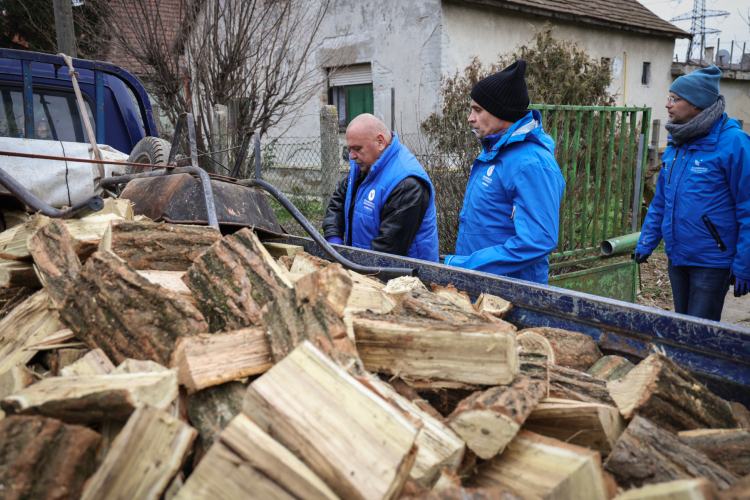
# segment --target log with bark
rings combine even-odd
[[[736,475],[712,461],[704,454],[684,444],[674,435],[642,417],[636,416],[630,423],[604,464],[604,468],[615,476],[619,486],[626,487],[640,486],[680,479],[705,477],[715,482],[720,489],[725,489],[738,479]]]
[[[383,290],[391,300],[387,307],[383,308],[383,313],[393,312],[393,314],[402,314],[403,298],[413,290],[420,292],[426,292],[428,288],[416,277],[404,276],[389,280]]]
[[[101,444],[101,436],[93,430],[77,425],[68,425],[58,420],[39,416],[11,416],[0,420],[0,493],[5,500],[37,499],[42,500],[75,500],[79,498],[85,482],[96,470],[96,457]]]
[[[650,485],[635,489],[629,490],[622,494],[617,496],[614,500],[719,500],[719,495],[715,484],[706,478],[699,478],[695,479],[685,479]]]
[[[60,376],[93,375],[105,375],[113,372],[116,368],[106,355],[101,349],[95,349],[85,354],[82,358],[60,370]]]
[[[478,311],[482,312],[486,312],[501,319],[505,318],[512,308],[512,304],[508,301],[497,296],[486,293],[482,293],[478,298],[475,304]]]
[[[227,426],[232,419],[241,412],[243,398],[246,388],[245,384],[236,381],[207,388],[187,395],[186,406],[190,422],[198,432],[204,449],[209,450],[223,429]]]
[[[445,490],[426,492],[419,495],[402,497],[401,500],[524,500],[523,498],[498,488],[469,488],[456,487]]]
[[[547,391],[545,397],[549,397],[549,386],[550,382],[549,365],[546,355],[541,353],[529,351],[519,348],[518,352],[519,366],[519,374],[524,375],[534,380],[543,381],[547,387]]]
[[[308,467],[291,452],[272,438],[244,414],[239,414],[229,424],[190,477],[177,497],[182,500],[211,498],[234,499],[281,499],[338,500],[338,496]],[[217,482],[217,477],[222,477],[221,482]]]
[[[37,352],[25,348],[38,343],[62,328],[57,309],[49,295],[44,289],[37,292],[16,307],[0,321],[0,374],[10,370],[12,366],[20,364],[24,365],[29,362]]]
[[[138,274],[142,276],[152,283],[158,285],[179,295],[191,303],[195,308],[200,308],[192,292],[182,279],[186,273],[182,271],[166,271],[144,270],[139,270]]]
[[[177,338],[205,333],[209,327],[200,312],[182,297],[148,281],[128,264],[110,252],[96,252],[81,269],[77,277],[68,284],[69,292],[58,308],[62,319],[73,331],[78,339],[85,343],[90,349],[101,348],[112,361],[118,364],[127,358],[148,359],[168,366]]]
[[[306,464],[340,497],[355,500],[396,499],[409,474],[417,452],[415,442],[418,431],[401,413],[356,380],[342,368],[334,363],[309,342],[303,343],[248,387],[243,405],[243,412],[280,443],[293,452]]]
[[[632,362],[622,357],[614,355],[607,355],[598,360],[598,361],[587,370],[588,374],[608,381],[617,380],[622,378],[630,372],[635,366]]]
[[[542,401],[534,408],[524,424],[524,429],[597,451],[606,456],[611,452],[625,428],[626,424],[616,407],[609,406],[596,403],[588,403],[561,399],[551,398]]]
[[[556,365],[575,369],[581,371],[586,371],[603,356],[595,340],[586,334],[548,327],[538,327],[518,331],[518,342],[524,349],[532,351],[540,350],[547,355],[550,365]]]
[[[179,383],[186,387],[190,393],[212,386],[265,372],[272,366],[272,358],[266,334],[261,328],[247,328],[240,330],[219,334],[202,334],[178,339],[172,357],[171,367],[179,367]]]
[[[19,287],[39,287],[41,286],[32,262],[23,262],[0,259],[0,289]]]
[[[34,259],[34,265],[40,281],[56,303],[61,303],[69,292],[66,291],[67,285],[77,277],[81,267],[81,263],[73,248],[71,236],[61,219],[53,219],[28,237],[28,247]]]
[[[185,282],[192,291],[209,326],[209,332],[228,331],[261,325],[261,309],[284,291],[292,288],[292,284],[254,234],[246,228],[217,241],[194,261],[184,278]]]
[[[468,311],[477,311],[477,309],[472,305],[471,300],[466,292],[457,290],[452,284],[450,284],[444,287],[435,283],[431,283],[430,286],[432,292],[441,297],[446,299],[457,306]]]
[[[389,374],[417,380],[428,380],[437,383],[441,381],[483,385],[509,384],[518,375],[518,359],[515,342],[515,327],[507,323],[501,324],[460,324],[412,318],[403,318],[366,312],[356,313],[354,320],[354,331],[357,343],[357,349],[365,366],[369,371]]]
[[[163,411],[143,403],[131,416],[113,444],[102,464],[88,482],[81,496],[81,500],[104,500],[127,499],[158,500],[182,465],[196,436],[196,431],[186,424],[172,417]]]
[[[479,312],[471,308],[462,307],[447,299],[431,292],[415,288],[406,293],[401,300],[400,307],[396,307],[394,312],[408,318],[412,317],[457,323],[490,323],[508,325],[510,324],[486,312]]]
[[[735,428],[739,427],[739,423],[730,404],[712,393],[688,372],[675,364],[672,360],[661,354],[652,354],[640,363],[623,378],[608,383],[608,389],[624,417],[629,419],[637,415],[648,419],[663,428],[673,432],[703,428],[708,429]]]
[[[594,403],[598,403],[614,407],[617,406],[614,399],[610,395],[606,381],[577,370],[554,365],[549,365],[550,388],[549,393],[551,397]]]
[[[218,229],[207,226],[128,221],[113,221],[99,244],[99,250],[111,251],[138,270],[179,271],[186,271],[199,256],[222,237]]]
[[[527,500],[606,500],[608,497],[600,467],[601,459],[599,453],[561,441],[522,430],[509,445],[505,452],[482,464],[476,474],[465,481],[466,486],[488,488],[493,487],[505,489]]]
[[[750,474],[750,429],[700,429],[698,430],[682,431],[678,433],[678,439],[684,444],[703,453],[715,462],[738,476],[743,477]]]
[[[539,402],[546,394],[546,383],[521,376],[508,386],[494,387],[482,392],[474,393],[459,404],[447,420],[449,426],[465,441],[467,446],[480,458],[489,459],[502,452],[508,444],[516,435],[526,419]]]
[[[37,381],[41,378],[40,376],[23,365],[15,365],[9,370],[0,375],[0,400],[1,400],[19,391]],[[0,409],[0,421],[5,416],[5,412]]]
[[[146,403],[162,409],[168,409],[178,394],[177,375],[172,371],[116,375],[94,375],[46,378],[7,397],[0,402],[0,407],[8,414],[39,414],[59,419],[69,423],[80,423],[101,422],[109,419],[116,420],[126,420],[140,403]]]

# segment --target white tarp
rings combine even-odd
[[[13,177],[33,194],[48,204],[56,208],[71,206],[92,196],[101,194],[102,190],[99,186],[100,174],[99,166],[93,163],[69,162],[41,159],[14,157],[0,155],[0,168]],[[56,156],[69,158],[90,159],[94,158],[91,144],[68,142],[0,137],[0,151]],[[127,161],[128,156],[106,145],[98,145],[104,160],[113,161]],[[102,165],[106,177],[111,176],[112,172],[124,172],[126,168],[115,165]]]

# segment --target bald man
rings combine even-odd
[[[329,204],[323,224],[324,236],[328,242],[430,261],[438,262],[438,238],[433,186],[425,171],[411,152],[399,142],[397,134],[390,131],[382,121],[370,114],[362,114],[351,121],[346,132],[347,147],[350,151],[350,174],[339,181]]]

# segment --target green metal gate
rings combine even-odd
[[[561,205],[558,247],[550,257],[550,284],[561,287],[632,302],[636,300],[637,266],[631,258],[632,246],[621,247],[609,255],[601,255],[600,245],[603,241],[641,231],[640,210],[651,118],[651,107],[599,107],[531,105],[531,109],[539,110],[543,117],[545,129],[556,141],[555,155],[567,185]]]

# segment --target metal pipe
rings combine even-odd
[[[9,174],[0,167],[0,183],[12,194],[35,212],[39,212],[46,216],[53,218],[67,218],[79,211],[87,207],[94,212],[100,211],[104,205],[103,201],[100,197],[95,196],[78,203],[67,209],[63,210],[57,209],[49,205],[35,196]]]
[[[305,230],[316,243],[333,259],[346,268],[362,274],[371,275],[379,275],[388,278],[393,278],[403,276],[418,276],[418,270],[405,268],[392,268],[370,267],[361,266],[350,261],[337,252],[320,234],[298,210],[277,188],[266,182],[259,179],[248,179],[237,182],[241,185],[260,187],[272,195],[294,218]]]
[[[637,232],[603,241],[601,243],[600,248],[602,255],[609,256],[618,253],[623,253],[634,250],[636,248],[641,232]]]
[[[235,164],[230,174],[231,177],[237,178],[240,169],[244,161],[247,150],[249,143],[250,138],[254,133],[251,131],[247,131],[244,135],[240,150],[236,159]]]
[[[631,228],[634,233],[637,229],[638,219],[638,212],[641,207],[641,195],[640,191],[642,171],[642,166],[644,142],[644,134],[640,134],[639,137],[638,152],[635,185],[635,189],[633,201],[633,209],[631,223]]]
[[[163,169],[141,173],[117,176],[101,179],[99,183],[101,187],[107,189],[115,186],[119,184],[126,184],[131,181],[136,179],[158,177],[174,171],[174,173],[180,173],[181,168],[185,167],[181,167],[169,170]]]
[[[173,165],[181,137],[183,125],[186,117],[188,113],[181,113],[178,117],[175,127],[169,155],[167,165]]]
[[[256,134],[254,138],[255,165],[255,171],[256,179],[262,180],[262,169],[261,150],[260,135]]]

